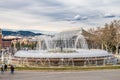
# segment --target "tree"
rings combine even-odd
[[[17,50],[20,50],[21,49],[20,45],[20,42],[17,42],[16,45]]]
[[[11,48],[14,48],[14,44],[12,42],[11,44]]]
[[[109,51],[116,52],[117,55],[118,53],[118,49],[120,45],[120,20],[116,20],[112,21],[112,22],[108,24],[104,24],[106,25],[102,28],[97,28],[96,30],[92,29],[90,29],[90,31],[93,35],[94,33],[94,38],[92,35],[92,38],[90,38],[93,42],[97,44],[98,45],[96,46],[101,45],[101,48],[106,50]]]
[[[114,43],[116,50],[116,54],[118,54],[119,50],[118,52],[120,44],[120,20],[116,21],[118,20],[116,20],[113,22],[115,27],[116,27],[116,35],[114,39]]]

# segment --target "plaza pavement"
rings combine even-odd
[[[58,71],[60,72],[54,71],[41,71],[43,72],[39,71],[16,71],[15,74],[11,75],[13,74],[9,74],[11,73],[8,71],[3,74],[0,74],[0,80],[120,80],[120,69],[115,69],[117,70],[103,70],[87,71]]]

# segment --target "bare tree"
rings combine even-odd
[[[115,28],[116,28],[116,36],[115,36],[113,44],[115,45],[116,49],[116,54],[118,54],[119,50],[118,52],[120,44],[120,20],[117,21],[116,19],[113,23]]]
[[[89,29],[88,32],[90,32],[90,33],[95,35],[93,37],[92,35],[89,39],[95,43],[93,43],[92,44],[96,43],[94,44],[97,44],[97,46],[101,46],[101,49],[106,49],[104,50],[115,52],[117,55],[118,53],[118,49],[120,45],[120,20],[115,20],[110,23],[108,24],[105,24],[105,26],[101,28],[97,28],[96,30],[94,29]]]

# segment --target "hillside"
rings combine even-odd
[[[18,36],[16,35],[23,36],[30,36],[43,35],[42,33],[36,33],[29,31],[15,31],[17,32],[13,31],[7,31],[3,30],[2,32],[3,36],[13,35],[14,36]]]

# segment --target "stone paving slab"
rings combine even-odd
[[[45,71],[46,72],[34,71],[16,71],[15,74],[11,75],[13,74],[9,74],[11,73],[8,71],[3,74],[0,74],[0,80],[120,80],[120,70],[97,70],[95,71],[78,71],[74,72],[76,71],[71,72],[73,71],[64,72],[60,71],[62,72],[53,72],[51,71],[47,72]]]

